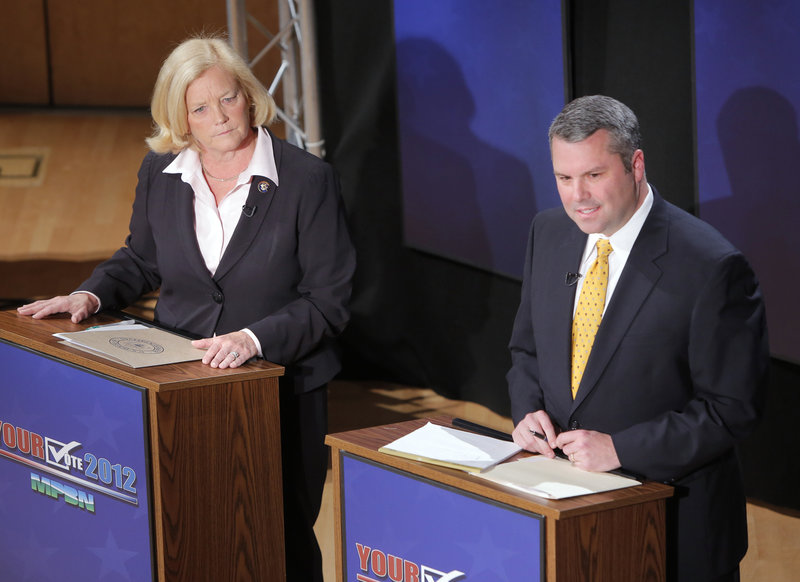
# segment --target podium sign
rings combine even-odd
[[[334,512],[337,520],[336,539],[337,582],[465,582],[519,581],[582,582],[589,580],[613,580],[617,582],[664,582],[666,567],[666,499],[672,495],[672,487],[647,481],[638,486],[557,500],[547,499],[524,493],[463,471],[382,453],[379,449],[430,422],[451,427],[453,418],[445,415],[330,434],[326,438],[333,458]]]
[[[154,580],[153,547],[150,501],[151,489],[147,445],[145,392],[140,388],[29,351],[0,341],[0,386],[0,491],[3,497],[0,506],[0,562],[5,580],[58,580],[62,582],[79,582],[107,579],[139,581]]]
[[[271,582],[285,579],[279,393],[280,366],[260,359],[234,369],[214,369],[197,361],[133,368],[61,343],[55,335],[119,321],[116,317],[99,313],[76,325],[64,316],[34,320],[12,311],[0,311],[0,563],[0,580],[57,580],[61,582],[115,580],[138,582],[191,582],[204,581]]]
[[[349,454],[342,454],[342,479],[344,526],[344,562],[345,580],[361,582],[434,582],[523,580],[533,582],[544,580],[544,520],[543,516],[485,498]]]

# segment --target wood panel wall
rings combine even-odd
[[[43,3],[30,1],[20,2],[4,1],[0,7],[0,103],[41,105],[49,103],[49,89],[45,23]]]
[[[224,33],[227,29],[226,0],[138,0],[134,2],[99,0],[28,0],[24,2],[4,2],[0,8],[0,105],[48,105],[56,107],[145,107],[149,105],[152,87],[162,62],[172,48],[188,36],[200,33]],[[274,33],[279,29],[277,1],[258,2],[251,0],[246,9],[262,24]],[[279,54],[267,55],[257,69],[258,76],[267,87],[280,62]],[[252,24],[247,28],[253,57],[268,41]]]

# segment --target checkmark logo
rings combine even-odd
[[[47,438],[46,439],[47,462],[61,467],[69,467],[65,460],[69,456],[71,456],[71,452],[81,446],[81,442],[73,441],[66,444]]]

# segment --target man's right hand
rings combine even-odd
[[[555,452],[554,451],[556,439],[558,433],[548,414],[542,410],[528,413],[516,427],[512,434],[513,439],[516,444],[526,450],[533,452],[539,453],[549,458],[555,458]]]

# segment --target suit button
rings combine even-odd
[[[571,430],[578,430],[580,427],[580,423],[576,420],[572,420],[569,428]]]
[[[219,304],[220,304],[224,301],[224,297],[222,293],[216,291],[212,293],[212,297],[213,301]]]

